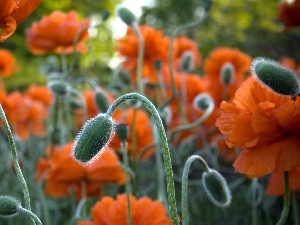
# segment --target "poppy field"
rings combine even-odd
[[[228,1],[196,0],[153,1],[153,5],[142,7],[142,15],[138,16],[119,0],[105,0],[100,4],[90,1],[1,0],[0,7],[0,225],[190,225],[269,225],[300,224],[300,54],[300,0],[272,0],[268,6],[261,2]],[[119,37],[113,34],[122,28],[111,24],[117,19],[127,31]]]

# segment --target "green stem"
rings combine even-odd
[[[31,218],[31,220],[32,220],[38,225],[42,225],[42,223],[38,217],[33,213],[31,211],[24,208],[20,206],[21,207],[18,207],[19,212],[23,213]]]
[[[125,188],[126,192],[127,210],[127,225],[132,225],[131,207],[130,198],[130,192],[131,192],[128,170],[129,164],[128,160],[127,147],[127,143],[123,141],[122,140],[121,144],[123,156],[124,165],[125,169]]]
[[[283,210],[280,218],[276,225],[284,225],[289,213],[290,200],[290,196],[289,179],[289,173],[288,171],[284,171],[284,201]]]
[[[295,195],[293,192],[292,199],[292,204],[293,212],[294,218],[293,216],[294,220],[294,225],[299,225],[299,215],[298,211],[297,200]]]
[[[169,208],[173,225],[179,225],[177,209],[176,203],[175,192],[172,167],[171,160],[166,133],[165,132],[162,121],[154,105],[145,97],[136,93],[130,93],[121,96],[110,106],[107,112],[107,116],[111,116],[113,112],[117,107],[120,104],[124,101],[131,99],[136,99],[142,102],[150,112],[152,115],[157,126],[158,132],[160,137],[164,160],[166,177]]]
[[[206,172],[209,171],[209,168],[207,164],[203,158],[197,155],[192,155],[194,156],[189,157],[185,164],[183,172],[182,181],[182,225],[188,225],[188,205],[187,201],[188,189],[188,176],[190,167],[192,163],[196,160],[198,160],[201,164]]]
[[[4,129],[7,135],[10,147],[12,154],[12,158],[14,166],[16,173],[21,185],[23,193],[24,198],[25,208],[30,211],[31,210],[29,193],[26,181],[23,176],[21,169],[19,165],[16,148],[12,133],[7,120],[3,109],[1,103],[0,105],[0,116],[3,123]],[[34,224],[35,224],[34,220],[31,219],[31,223]]]
[[[139,44],[138,51],[137,71],[137,82],[138,90],[139,94],[144,95],[143,83],[142,76],[143,59],[144,57],[144,42],[142,34],[138,26],[138,24],[135,24],[132,26],[134,30],[137,35]]]

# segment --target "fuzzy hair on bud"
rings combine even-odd
[[[74,158],[78,161],[82,163],[90,163],[99,156],[100,156],[103,151],[107,146],[112,138],[115,130],[115,124],[112,118],[106,114],[98,114],[97,116],[87,121],[80,131],[75,139],[75,143],[72,153]]]
[[[127,141],[129,134],[129,126],[126,124],[118,124],[116,127],[116,133],[119,139],[123,142]]]
[[[181,57],[180,68],[181,71],[186,72],[190,71],[194,69],[194,56],[192,52],[190,51],[185,51],[182,55]]]
[[[134,14],[127,8],[122,6],[118,6],[120,7],[117,7],[117,13],[118,15],[124,23],[125,23],[129,26],[133,26],[136,22],[136,18]]]
[[[221,69],[220,74],[220,79],[221,83],[225,86],[227,86],[233,83],[235,76],[234,78],[235,74],[235,69],[231,62],[227,62],[225,63],[224,63]]]
[[[97,91],[95,95],[95,102],[97,107],[99,111],[104,112],[106,112],[108,110],[109,106],[109,102],[105,94],[101,91]]]
[[[293,71],[281,65],[275,61],[267,59],[261,58],[256,58],[253,62],[251,67],[253,76],[263,85],[277,93],[283,95],[288,95],[293,97],[299,94],[300,90],[299,80],[298,82],[297,76]]]
[[[230,205],[232,197],[227,183],[225,179],[218,171],[211,169],[208,171],[203,173],[202,177],[202,181],[204,189],[208,197],[211,201],[214,204],[219,207],[225,207],[229,205]]]
[[[17,215],[19,211],[19,206],[20,208],[21,204],[18,200],[14,198],[9,196],[1,195],[0,198],[0,217],[9,218],[7,217],[12,217]]]
[[[200,93],[202,94],[198,94],[195,98],[194,96],[193,103],[194,108],[200,111],[206,110],[211,104],[214,104],[214,102],[212,98],[206,93]]]

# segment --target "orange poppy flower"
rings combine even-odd
[[[52,101],[53,98],[52,93],[48,88],[44,86],[30,85],[26,92],[26,95],[30,97],[32,99],[36,101],[38,101],[45,105],[47,107],[49,107],[51,105]]]
[[[0,49],[0,76],[4,77],[8,77],[12,75],[15,72],[16,68],[15,62],[15,58],[11,52],[11,51],[4,49]]]
[[[32,27],[26,30],[26,41],[29,49],[32,53],[37,55],[41,55],[53,52],[57,53],[61,53],[70,54],[73,52],[73,41],[77,33],[82,29],[86,27],[90,24],[90,20],[79,21],[77,12],[71,10],[69,13],[65,13],[58,11],[54,11],[48,16],[43,17],[41,21],[33,23]],[[81,42],[89,37],[87,30],[84,30],[79,36],[77,45],[76,50],[80,52],[86,52],[86,46]]]
[[[190,39],[184,36],[179,36],[174,39],[174,44],[173,48],[174,48],[173,52],[173,56],[175,61],[175,65],[178,71],[179,69],[180,63],[183,52],[184,54],[186,51],[190,51],[193,55],[193,66],[196,67],[200,65],[201,59],[201,55],[199,51],[198,50],[197,43]]]
[[[208,92],[214,100],[216,106],[219,106],[223,99],[224,100],[229,100],[233,99],[235,93],[238,88],[243,82],[245,79],[245,73],[250,70],[251,61],[251,57],[244,53],[236,49],[225,47],[219,47],[212,51],[209,56],[205,61],[204,66],[204,72],[205,74],[204,79],[207,83],[207,90]],[[234,74],[233,75],[233,82],[227,85],[226,92],[226,99],[224,99],[224,95],[225,87],[220,78],[220,75],[223,67],[226,63],[232,66]]]
[[[120,113],[112,116],[117,123],[126,123],[129,127],[128,147],[128,151],[129,155],[134,159],[132,160],[138,160],[142,155],[142,159],[147,159],[152,156],[154,152],[154,148],[149,149],[148,151],[144,153],[142,152],[143,148],[150,144],[154,143],[153,132],[150,119],[148,114],[140,109],[130,108],[122,114]],[[111,142],[110,142],[109,146],[115,149],[120,149],[120,141],[116,135],[115,135]]]
[[[37,178],[39,181],[40,175],[47,171],[45,178],[46,183],[45,190],[46,194],[56,198],[70,195],[71,188],[73,188],[75,192],[76,198],[78,201],[81,197],[82,184],[85,182],[86,188],[86,196],[100,196],[100,188],[101,184],[113,183],[120,184],[125,184],[125,177],[123,169],[120,167],[118,158],[114,151],[108,148],[103,153],[95,162],[87,167],[80,164],[74,159],[71,156],[71,152],[73,143],[67,143],[60,149],[56,148],[51,157],[47,159],[40,159],[38,163]]]
[[[91,209],[93,221],[95,223],[81,222],[76,224],[79,225],[127,225],[127,203],[125,194],[121,194],[117,196],[116,200],[110,197],[104,197],[94,205],[95,206]],[[141,225],[171,225],[171,219],[167,215],[166,210],[163,204],[158,201],[154,201],[148,197],[144,197],[137,199],[132,195],[130,196],[131,210],[132,220],[132,224]]]
[[[291,27],[298,26],[300,25],[300,13],[299,15],[300,7],[300,0],[296,0],[291,3],[287,2],[289,1],[284,1],[279,7],[279,17],[278,19],[284,23],[285,29],[286,30]]]
[[[271,91],[258,83],[253,77],[249,77],[237,91],[233,103],[222,102],[221,108],[224,112],[218,119],[216,124],[221,132],[225,135],[226,144],[230,147],[236,146],[242,148],[242,150],[233,165],[238,172],[246,174],[251,177],[259,177],[269,173],[278,172],[289,171],[298,166],[300,161],[300,98],[299,96],[294,100],[287,96],[280,95]]]
[[[161,60],[162,64],[167,62],[168,50],[169,39],[163,35],[163,32],[161,31],[145,25],[139,25],[144,41],[144,53],[142,73],[142,77],[146,80],[152,83],[157,83],[158,81],[157,75],[154,64],[155,60]],[[117,40],[117,50],[120,54],[120,55],[125,57],[125,61],[122,66],[126,70],[132,71],[132,78],[135,83],[136,79],[136,72],[138,52],[138,40],[137,36],[131,27],[128,28],[126,35],[121,39]]]
[[[284,194],[284,187],[283,183],[284,177],[283,171],[282,173],[272,173],[270,178],[268,184],[266,191],[266,194],[272,196],[283,196]],[[300,167],[297,167],[289,171],[289,183],[290,191],[292,192],[296,192],[300,191],[300,178],[299,180],[300,174]]]
[[[295,60],[293,58],[289,57],[283,57],[280,59],[280,63],[284,66],[287,67],[292,70],[296,70],[297,69],[297,65]]]
[[[0,3],[0,42],[1,42],[5,41],[8,37],[12,35],[16,28],[18,24],[22,22],[35,10],[42,0],[2,0]]]

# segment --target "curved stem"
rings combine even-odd
[[[286,171],[284,173],[284,201],[283,210],[280,218],[276,225],[284,225],[289,213],[290,200],[290,196],[289,179],[289,173],[290,172]]]
[[[19,208],[18,206],[18,210],[22,213],[26,214],[28,216],[38,225],[42,225],[42,223],[38,217],[33,213],[31,211],[24,208],[20,206]]]
[[[204,159],[201,156],[195,155],[191,156],[190,156],[186,162],[184,167],[182,179],[182,225],[188,225],[188,206],[187,202],[188,184],[188,176],[190,167],[192,163],[196,160],[198,160],[201,164],[206,172],[209,171],[209,168],[207,164]]]
[[[12,158],[14,166],[16,173],[21,185],[23,193],[24,198],[25,208],[30,211],[31,210],[29,193],[27,185],[22,173],[18,160],[16,148],[12,133],[7,120],[1,104],[0,105],[0,117],[3,123],[4,129],[7,135],[10,147],[12,154]],[[32,222],[30,223],[35,224],[33,220],[30,221]]]
[[[157,127],[160,138],[162,151],[163,152],[163,156],[165,167],[166,178],[167,186],[168,200],[171,217],[173,225],[179,225],[176,202],[175,194],[175,190],[173,176],[172,166],[171,162],[171,158],[169,150],[167,138],[163,125],[162,121],[154,105],[145,97],[136,93],[131,93],[120,96],[112,105],[111,105],[107,111],[107,116],[111,116],[113,112],[117,107],[118,105],[124,101],[131,99],[136,99],[142,102],[150,112],[152,115]]]
[[[138,51],[137,71],[137,80],[138,92],[142,95],[144,95],[143,83],[142,78],[142,69],[143,65],[144,51],[144,42],[142,34],[137,24],[135,24],[132,26],[137,35],[139,44]]]

